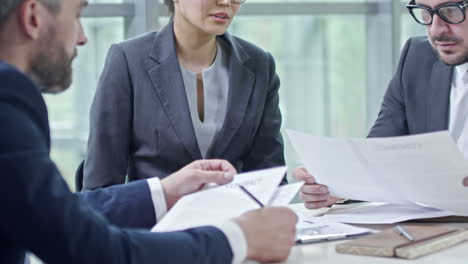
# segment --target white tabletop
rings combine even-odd
[[[286,263],[291,264],[300,264],[304,263],[313,264],[344,264],[348,263],[357,264],[392,264],[394,263],[403,264],[407,263],[416,264],[422,263],[427,264],[439,264],[443,263],[458,264],[468,264],[468,242],[466,241],[460,244],[447,249],[411,260],[407,260],[395,258],[391,258],[368,256],[364,256],[341,254],[336,253],[335,246],[349,240],[340,240],[338,241],[322,242],[313,244],[299,245],[294,247],[290,256]],[[417,225],[433,225],[453,227],[465,229],[468,229],[468,223],[410,223]],[[357,225],[359,226],[379,230],[392,227],[394,225]],[[297,205],[292,206],[297,210]]]

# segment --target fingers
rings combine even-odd
[[[324,185],[318,184],[306,184],[301,187],[301,192],[303,192],[305,194],[321,195],[328,194],[329,192],[328,187]]]
[[[239,225],[243,231],[247,242],[247,258],[258,261],[262,263],[267,262],[277,262],[286,260],[294,243],[296,232],[297,215],[291,209],[284,207],[269,207],[260,209],[249,211],[234,219]]]
[[[324,200],[316,201],[306,201],[304,202],[304,206],[309,209],[319,209],[321,208],[330,206],[343,199],[341,198],[334,197],[332,196],[328,196],[328,199]]]
[[[315,184],[316,182],[315,178],[310,174],[307,171],[304,167],[298,167],[300,168],[296,168],[293,172],[293,176],[296,180],[301,181],[305,181],[306,183]]]
[[[468,187],[468,177],[465,177],[463,181],[463,185],[466,187]]]
[[[200,185],[208,183],[225,184],[231,182],[233,179],[234,174],[222,171],[206,170],[199,169],[197,170],[192,170],[190,176],[189,174],[187,181],[188,179],[189,184],[198,185]]]
[[[214,159],[210,160],[199,160],[191,163],[190,165],[191,165],[196,169],[212,171],[221,171],[232,176],[233,176],[238,173],[237,172],[236,170],[228,161],[224,160],[217,159]]]
[[[299,195],[301,200],[305,202],[324,202],[328,201],[330,197],[329,194],[306,194],[301,192]]]

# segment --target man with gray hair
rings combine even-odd
[[[0,0],[0,122],[3,126],[0,130],[0,203],[2,207],[0,222],[0,264],[23,263],[26,251],[31,251],[48,264],[61,263],[230,263],[240,262],[247,258],[259,261],[281,261],[286,259],[294,242],[296,215],[288,208],[268,208],[251,211],[216,226],[207,226],[178,232],[154,233],[121,227],[134,227],[147,228],[156,223],[182,196],[199,190],[207,183],[224,184],[232,180],[235,170],[227,161],[219,160],[196,161],[160,181],[156,178],[84,193],[71,193],[50,157],[50,139],[47,109],[40,92],[56,93],[65,90],[71,83],[71,64],[77,52],[75,47],[86,44],[87,40],[82,29],[80,18],[81,11],[88,3],[84,0]]]

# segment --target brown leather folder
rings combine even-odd
[[[338,253],[364,255],[402,258],[411,259],[444,249],[464,241],[468,239],[468,230],[463,230],[451,228],[428,226],[401,225],[415,239],[411,241],[393,228],[384,230],[378,233],[337,245],[336,250]]]

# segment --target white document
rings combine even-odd
[[[334,222],[323,221],[319,217],[313,221],[311,220],[301,221],[297,226],[297,239],[301,241],[301,243],[319,242],[325,240],[343,239],[343,238],[356,236],[357,235],[367,234],[371,232],[371,230],[366,228],[356,227],[350,225]]]
[[[462,186],[462,179],[468,175],[468,162],[463,157],[447,131],[402,137],[360,139],[362,138],[347,139],[331,138],[313,136],[288,129],[287,133],[295,149],[307,169],[320,183],[328,186],[333,196],[359,200],[411,205],[421,205],[441,209],[455,214],[468,216],[468,188]]]
[[[451,215],[454,213],[433,208],[414,205],[381,204],[378,204],[347,211],[340,211],[334,212],[333,209],[329,211],[325,215],[321,216],[310,215],[310,216],[303,214],[302,219],[306,221],[332,223],[337,222],[355,224],[391,224],[416,219],[442,217]]]
[[[259,205],[250,197],[239,188],[239,184],[243,186],[259,200],[265,205],[269,205],[270,201],[276,205],[285,205],[290,202],[301,186],[303,184],[296,184],[277,187],[281,181],[286,171],[285,167],[276,168],[246,173],[236,175],[231,183],[224,185],[214,187],[185,196],[178,201],[175,205],[157,225],[151,230],[157,232],[175,231],[195,227],[216,224],[238,216],[249,210],[258,209]],[[274,199],[275,192],[277,192]]]

